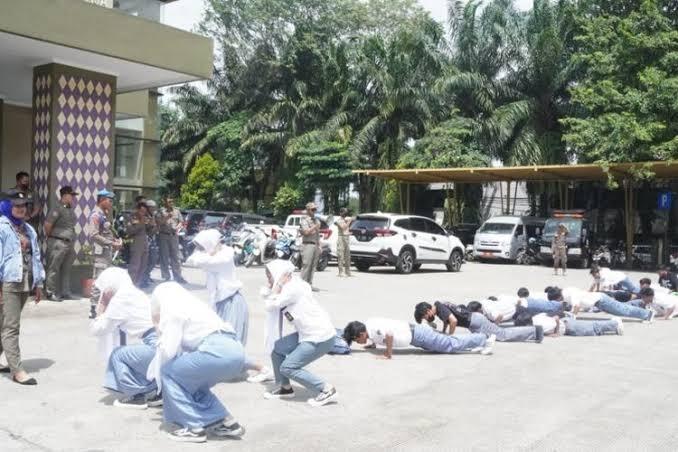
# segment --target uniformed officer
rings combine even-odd
[[[157,238],[158,234],[157,225],[155,221],[155,217],[157,205],[154,200],[150,199],[146,201],[146,206],[148,210],[148,214],[152,222],[153,227],[147,230],[149,247],[148,259],[141,285],[140,287],[144,288],[149,286],[153,282],[150,275],[157,264],[159,260],[159,255],[158,242]]]
[[[136,209],[129,218],[126,229],[128,238],[132,240],[130,247],[130,259],[128,271],[133,283],[139,288],[143,283],[147,265],[149,252],[148,237],[155,227],[155,222],[153,218],[149,216],[148,208],[145,201],[137,203]]]
[[[312,282],[314,274],[320,255],[320,231],[321,225],[319,220],[315,217],[317,208],[313,202],[309,202],[306,206],[306,216],[300,219],[300,230],[302,237],[302,266],[301,277],[313,287]]]
[[[112,202],[115,196],[112,192],[105,189],[97,192],[97,205],[90,215],[88,222],[88,232],[93,252],[94,262],[93,275],[93,279],[97,278],[103,270],[111,266],[113,258],[113,252],[122,248],[122,241],[116,237],[113,231],[110,216],[112,209]],[[96,307],[99,301],[99,291],[93,286],[90,301],[90,318],[96,318]]]
[[[70,287],[71,270],[76,256],[74,248],[76,216],[73,209],[74,197],[79,195],[71,186],[65,186],[60,189],[60,203],[50,211],[44,225],[45,236],[47,240],[47,254],[48,264],[46,284],[46,298],[52,301],[61,301],[65,299],[74,299]]]
[[[11,196],[16,193],[22,193],[25,195],[27,212],[25,220],[35,228],[40,214],[41,208],[29,186],[30,179],[28,172],[22,171],[16,174],[16,186],[8,191],[8,195]]]
[[[178,233],[183,226],[183,219],[180,210],[174,207],[174,202],[173,198],[169,197],[165,199],[165,205],[156,215],[156,221],[158,229],[158,239],[160,251],[162,279],[166,280],[170,279],[169,267],[171,264],[173,279],[180,284],[186,283],[181,274],[181,262],[179,258],[179,250]]]

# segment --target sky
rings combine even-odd
[[[193,30],[196,24],[200,21],[204,5],[204,0],[180,0],[164,6],[163,15],[163,22],[169,25],[189,31]],[[418,0],[421,5],[430,12],[435,19],[444,22],[447,14],[447,0]],[[533,0],[516,0],[516,4],[518,8],[525,10],[531,7]]]

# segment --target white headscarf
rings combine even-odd
[[[94,285],[100,292],[100,302],[106,293],[112,294],[104,314],[104,318],[114,322],[123,322],[133,318],[147,320],[150,329],[152,325],[149,299],[144,292],[135,287],[127,271],[117,267],[111,267],[103,271],[95,281]],[[99,348],[107,361],[114,348],[120,346],[120,329],[116,328],[109,333],[99,336]]]
[[[200,231],[192,241],[201,246],[204,250],[196,250],[187,260],[187,264],[202,268],[207,272],[207,286],[209,301],[213,308],[216,303],[231,297],[242,288],[242,283],[236,278],[234,259],[234,250],[230,247],[220,245],[221,235],[218,230],[211,229]]]
[[[293,273],[295,269],[294,265],[290,262],[286,260],[278,260],[270,261],[266,266],[273,279],[273,285],[270,289],[268,286],[262,288],[261,294],[264,298],[272,296],[272,290],[284,277]],[[280,310],[268,310],[267,313],[264,331],[265,335],[265,348],[267,352],[271,352],[274,347],[275,341],[281,337],[280,326]]]

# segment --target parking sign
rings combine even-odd
[[[668,210],[671,208],[672,198],[672,193],[670,192],[663,192],[658,195],[658,209],[661,210]]]

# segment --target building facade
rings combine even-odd
[[[59,188],[70,184],[80,193],[75,210],[78,217],[79,250],[84,239],[84,226],[95,201],[97,191],[105,188],[115,190],[122,208],[129,207],[134,197],[140,194],[152,196],[156,193],[158,179],[159,145],[157,109],[159,87],[210,78],[213,65],[213,45],[210,39],[161,24],[163,5],[174,0],[0,0],[0,189],[14,187],[16,172],[27,171],[31,176],[31,184],[44,214],[58,201]]]

